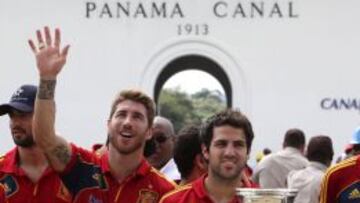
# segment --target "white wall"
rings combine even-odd
[[[71,44],[68,62],[59,79],[57,91],[57,130],[69,140],[85,147],[104,140],[106,135],[106,121],[113,96],[119,89],[134,86],[140,86],[151,94],[153,89],[145,77],[154,66],[153,62],[165,55],[168,47],[172,51],[170,56],[163,59],[170,59],[187,51],[212,56],[229,72],[233,72],[234,67],[238,68],[234,89],[234,104],[244,110],[252,120],[256,135],[253,148],[253,152],[269,147],[276,151],[280,148],[283,135],[289,127],[301,127],[309,137],[315,134],[327,134],[332,137],[336,146],[336,153],[339,154],[351,136],[352,131],[359,123],[360,113],[359,109],[341,110],[324,110],[320,108],[320,102],[324,97],[343,98],[360,98],[358,81],[359,75],[360,29],[358,25],[360,1],[354,0],[299,0],[287,1],[283,0],[263,1],[265,9],[263,17],[230,17],[239,2],[249,16],[249,1],[242,0],[206,1],[197,0],[137,1],[117,0],[124,5],[130,1],[133,16],[141,1],[148,15],[152,1],[159,6],[163,2],[167,2],[167,16],[170,16],[177,1],[184,17],[174,14],[174,18],[162,18],[124,17],[116,18],[116,0],[96,1],[98,10],[90,13],[90,18],[86,18],[86,1],[82,0],[15,0],[1,0],[0,5],[0,103],[7,102],[13,91],[24,82],[36,84],[38,79],[33,55],[27,44],[27,39],[35,37],[35,30],[45,25],[61,27],[63,36],[63,42]],[[8,117],[0,117],[1,153],[8,151],[13,145],[8,127]],[[178,25],[184,25],[188,23],[202,27],[208,25],[208,35],[178,35]],[[109,18],[108,14],[99,17],[105,1],[109,6],[114,18]],[[284,17],[279,18],[278,13],[269,18],[274,2],[278,4]],[[216,9],[221,15],[228,11],[228,17],[220,18],[213,14],[214,5],[220,2],[221,6]],[[194,41],[194,45],[188,45],[186,49],[177,48],[176,43]],[[198,43],[210,44],[214,51],[199,48]],[[292,6],[292,14],[298,17],[288,17],[289,1]],[[163,60],[157,64],[165,64],[169,61]]]

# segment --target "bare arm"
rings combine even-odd
[[[44,29],[45,43],[41,31],[37,30],[38,48],[33,41],[29,40],[30,47],[35,55],[40,79],[39,87],[35,104],[33,124],[33,132],[35,141],[39,147],[43,149],[52,167],[57,171],[63,171],[70,160],[71,156],[71,149],[70,144],[60,137],[55,134],[55,111],[56,111],[54,98],[57,76],[65,64],[69,46],[68,44],[60,53],[60,29],[55,29],[55,40],[53,43],[49,28],[45,27]]]

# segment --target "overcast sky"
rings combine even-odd
[[[195,70],[188,70],[177,73],[173,76],[164,84],[164,88],[169,88],[180,87],[180,89],[190,94],[194,93],[202,89],[202,88],[206,88],[210,90],[220,90],[224,95],[224,90],[219,82],[211,75],[203,71]]]

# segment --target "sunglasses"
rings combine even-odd
[[[154,140],[158,143],[161,144],[165,142],[170,137],[163,135],[165,134],[162,134],[154,136]]]

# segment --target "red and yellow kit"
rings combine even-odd
[[[166,193],[176,188],[175,183],[167,179],[155,169],[144,159],[136,171],[127,177],[121,184],[111,176],[108,159],[108,153],[106,153],[100,157],[99,157],[92,152],[72,145],[72,157],[70,162],[63,173],[61,175],[62,180],[74,198],[74,203],[122,203],[127,202],[136,203],[140,203],[144,202],[149,203],[153,203],[158,202],[161,197]]]
[[[343,161],[330,168],[326,173],[323,180],[321,188],[320,203],[360,203],[360,156],[356,156]]]
[[[57,173],[50,168],[47,168],[37,183],[33,183],[26,175],[24,171],[19,167],[18,160],[18,154],[17,147],[9,152],[3,157],[0,158],[0,183],[3,185],[5,193],[5,198],[8,203],[67,203],[71,202],[71,198],[70,194],[62,183]]]
[[[202,177],[187,185],[180,187],[177,189],[167,194],[161,199],[160,203],[214,203],[210,198],[205,188],[205,183],[204,183],[206,176],[202,176]],[[237,197],[236,196],[228,203],[241,203],[241,200]],[[257,187],[253,184],[249,185],[245,184],[243,181],[244,187],[251,188]]]
[[[6,203],[7,202],[5,198],[5,191],[4,187],[0,182],[0,203]]]

